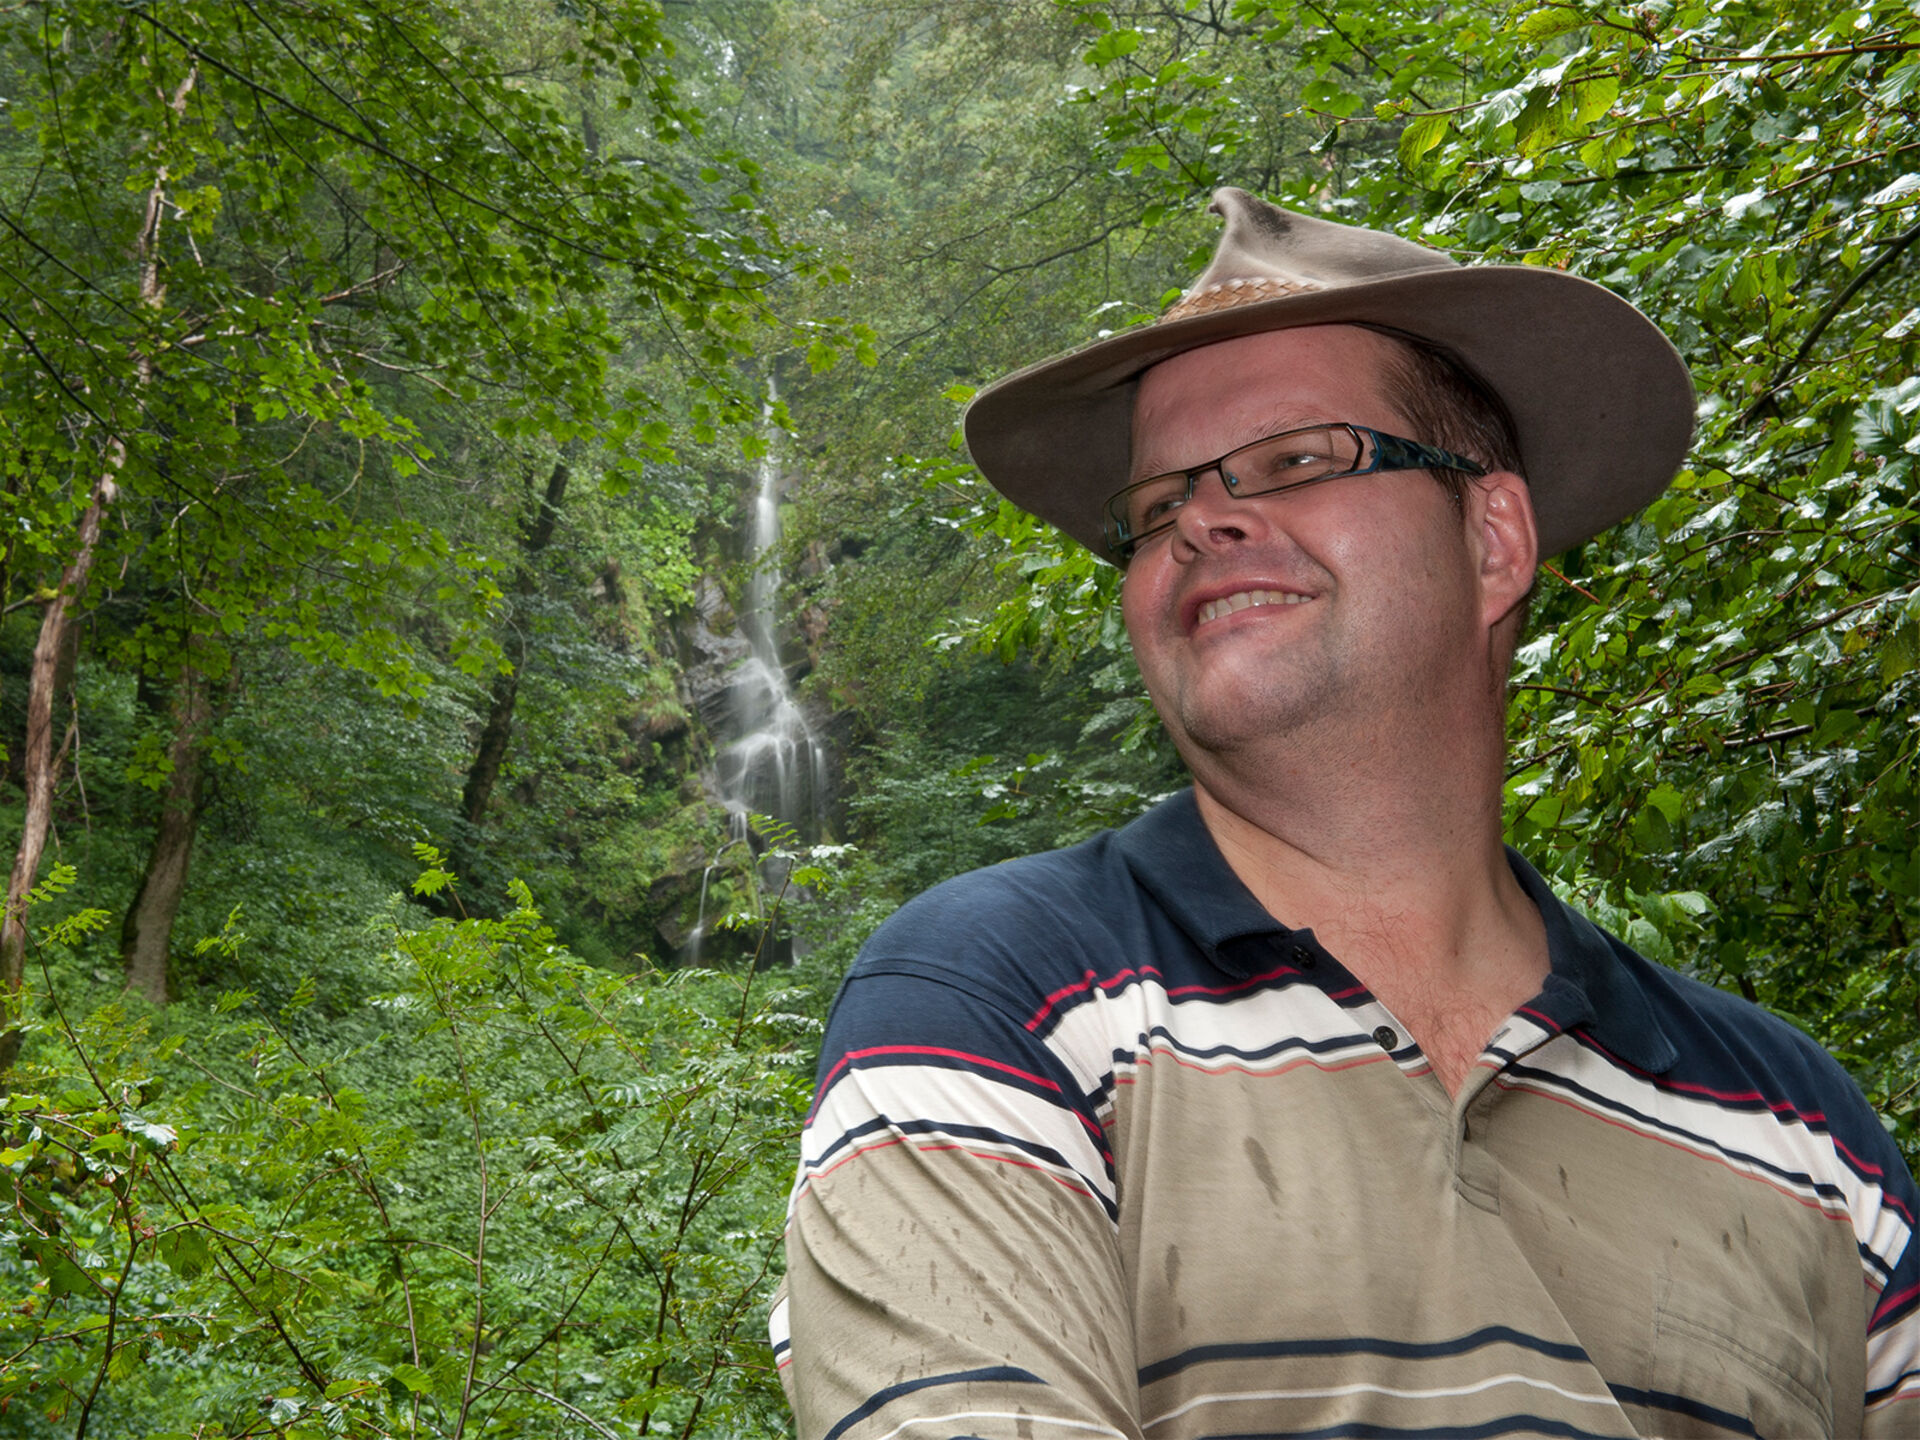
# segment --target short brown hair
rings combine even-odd
[[[1412,437],[1458,453],[1491,470],[1507,471],[1524,476],[1514,422],[1503,400],[1448,351],[1416,336],[1386,327],[1367,326],[1395,343],[1382,375],[1382,394],[1412,426]],[[1434,470],[1434,476],[1448,491],[1457,506],[1471,477],[1459,470]]]
[[[1474,460],[1490,471],[1506,471],[1524,478],[1515,424],[1503,400],[1448,350],[1416,336],[1387,327],[1365,326],[1393,342],[1381,375],[1381,395],[1408,421],[1413,437]],[[1464,513],[1464,492],[1475,478],[1460,470],[1436,469],[1430,472],[1447,492],[1457,512]],[[1511,666],[1512,648],[1527,630],[1537,583],[1521,599],[1502,667]]]

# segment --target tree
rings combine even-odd
[[[498,779],[511,734],[519,678],[528,654],[523,644],[512,668],[496,676],[490,689],[488,714],[461,796],[462,817],[475,830],[483,824],[489,798]],[[522,522],[521,556],[514,588],[519,595],[531,597],[536,588],[535,566],[553,539],[571,470],[566,459],[554,461],[543,492],[534,504],[534,513]]]
[[[375,675],[385,687],[418,689],[416,649],[386,609],[386,596],[431,585],[454,658],[476,672],[493,667],[494,562],[485,550],[457,555],[443,533],[409,519],[405,488],[429,484],[434,404],[458,406],[483,433],[561,443],[591,432],[615,449],[623,478],[667,450],[671,429],[630,373],[610,369],[645,310],[652,330],[686,352],[707,433],[741,406],[724,371],[753,307],[772,237],[750,203],[751,178],[715,154],[692,186],[657,161],[700,124],[678,93],[657,6],[620,0],[566,19],[512,6],[468,15],[422,4],[292,6],[216,0],[169,6],[65,0],[14,9],[0,23],[14,125],[0,152],[0,307],[8,504],[18,527],[8,578],[44,587],[22,759],[28,805],[0,938],[0,985],[18,989],[24,936],[16,913],[41,861],[57,770],[54,705],[90,582],[108,556],[125,568],[147,561],[161,535],[188,545],[201,583],[179,621],[143,627],[141,640],[190,694],[198,676],[222,673],[236,636],[252,633]],[[611,143],[568,117],[568,100],[636,117]],[[705,215],[695,186],[715,192]]]
[[[165,754],[160,814],[142,878],[124,918],[121,933],[121,960],[129,986],[161,1006],[168,1001],[168,954],[172,930],[185,891],[200,813],[206,732],[213,715],[211,680],[189,662],[181,664],[166,705],[171,732]]]

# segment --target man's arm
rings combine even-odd
[[[1920,1245],[1911,1234],[1913,1188],[1903,1166],[1891,1174],[1891,1191],[1884,1197],[1882,1220],[1886,1229],[1898,1231],[1905,1240],[1899,1259],[1879,1293],[1873,1297],[1868,1331],[1867,1386],[1864,1430],[1867,1436],[1891,1439],[1920,1435]]]
[[[789,1210],[786,1310],[792,1344],[780,1358],[803,1440],[875,1440],[895,1434],[993,1436],[1139,1435],[1131,1304],[1116,1239],[1116,1200],[1106,1138],[1080,1084],[1054,1054],[968,977],[922,966],[866,963],[860,966],[837,1002],[823,1050],[820,1088],[803,1140],[801,1169]]]

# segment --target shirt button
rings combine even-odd
[[[1303,945],[1296,945],[1291,948],[1290,958],[1298,966],[1303,969],[1313,969],[1317,963],[1314,953],[1307,947]]]
[[[1392,1027],[1383,1025],[1373,1030],[1372,1039],[1384,1050],[1391,1051],[1399,1046],[1400,1038]]]

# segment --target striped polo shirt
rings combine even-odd
[[[1545,920],[1552,969],[1540,993],[1500,1026],[1453,1097],[1398,1020],[1308,931],[1278,924],[1230,872],[1186,791],[1118,833],[957,878],[914,900],[873,935],[835,1003],[789,1213],[787,1281],[772,1318],[775,1352],[805,1440],[910,1437],[1783,1436],[1920,1435],[1920,1247],[1909,1245],[1917,1194],[1898,1151],[1844,1071],[1802,1033],[1750,1004],[1647,961],[1566,907],[1517,855],[1511,865]]]

